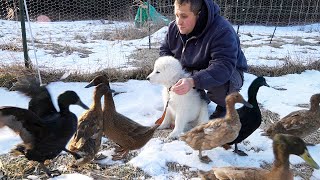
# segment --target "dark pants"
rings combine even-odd
[[[224,107],[226,106],[225,99],[227,95],[233,92],[239,92],[241,88],[243,85],[243,72],[236,70],[231,76],[230,80],[224,84],[220,86],[215,87],[208,89],[207,93],[207,97],[213,102],[220,106]]]

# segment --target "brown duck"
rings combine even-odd
[[[226,167],[214,168],[208,172],[199,172],[203,180],[256,180],[293,180],[293,174],[289,167],[289,155],[292,154],[297,155],[304,159],[309,165],[316,169],[320,169],[318,165],[312,158],[309,153],[303,140],[297,137],[290,135],[280,134],[274,135],[273,144],[273,150],[275,158],[271,171],[259,168],[247,167]]]
[[[240,130],[241,126],[239,116],[235,108],[235,103],[241,103],[249,107],[253,107],[249,103],[245,101],[241,95],[237,92],[229,94],[226,98],[226,113],[225,117],[221,118],[217,118],[208,122],[208,123],[197,126],[188,132],[181,136],[181,140],[185,141],[189,146],[196,150],[199,150],[199,157],[202,162],[207,163],[211,162],[208,156],[202,156],[202,150],[209,150],[213,148],[218,147],[232,141],[236,139]]]
[[[292,112],[274,124],[269,127],[263,135],[265,135],[273,137],[275,134],[280,133],[290,134],[302,138],[306,137],[320,128],[320,110],[319,106],[320,100],[320,94],[315,94],[311,96],[310,101],[310,109],[308,110],[300,110]]]
[[[101,97],[105,94],[111,91],[107,84],[101,83],[95,89],[93,97],[93,102],[89,110],[84,112],[79,119],[77,131],[69,144],[69,151],[76,152],[82,156],[83,158],[77,160],[76,164],[73,166],[81,166],[89,162],[93,159],[100,148],[103,131],[103,115],[101,103]]]
[[[151,127],[140,125],[140,124],[121,114],[116,111],[115,105],[112,97],[112,93],[108,92],[104,97],[103,120],[103,129],[104,135],[108,137],[112,141],[116,143],[120,147],[116,148],[116,153],[112,159],[115,160],[119,160],[123,158],[128,154],[129,150],[133,150],[138,149],[144,146],[152,137],[155,131],[160,125],[155,125]],[[104,76],[96,76],[86,87],[96,86],[101,83],[109,83],[108,79]]]

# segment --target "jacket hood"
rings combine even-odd
[[[212,1],[214,0],[203,0],[208,10],[208,17],[207,26],[213,22],[215,18],[215,16],[219,15],[220,11],[220,7],[214,2]]]
[[[216,18],[214,17],[219,16],[220,9],[218,5],[211,0],[203,0],[203,2],[204,2],[199,15],[199,19],[201,19],[201,21],[197,21],[197,22],[194,29],[190,34],[190,36],[195,36],[199,35],[200,36],[205,32],[206,32],[210,25],[211,24],[215,21]]]

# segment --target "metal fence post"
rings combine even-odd
[[[147,20],[148,24],[148,33],[149,35],[148,34],[149,40],[149,49],[151,49],[151,30],[150,23],[151,19],[150,14],[150,0],[148,0],[148,6],[147,11],[148,9],[148,16]]]
[[[26,35],[25,21],[24,14],[25,10],[24,8],[24,4],[23,0],[21,0],[19,1],[20,15],[21,26],[22,36],[22,41],[23,45],[24,57],[25,66],[26,68],[30,68],[30,62],[28,54],[27,44]]]

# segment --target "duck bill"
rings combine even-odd
[[[265,82],[263,85],[267,87],[270,87],[270,85]]]
[[[76,104],[87,110],[90,108],[84,104],[81,100],[78,100]]]
[[[249,108],[253,108],[253,106],[249,103],[247,101],[243,100],[241,103],[245,105],[245,106]]]
[[[95,82],[90,82],[89,84],[85,86],[85,88],[89,88],[90,87],[95,86],[94,83]]]
[[[308,151],[309,150],[305,150],[305,152],[301,155],[300,156],[301,158],[305,160],[305,162],[315,169],[319,169],[319,166],[313,159],[310,155]]]

